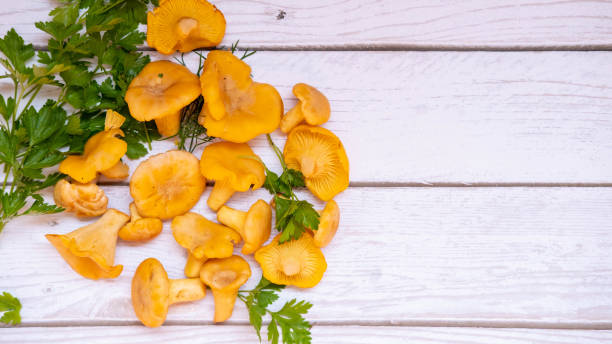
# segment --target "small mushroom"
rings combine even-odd
[[[313,287],[320,282],[327,267],[324,255],[318,247],[314,245],[314,240],[311,234],[305,232],[299,239],[286,242],[279,244],[280,234],[276,236],[272,242],[256,251],[254,258],[261,266],[264,277],[273,283],[284,285],[293,285],[302,288],[308,288]]]
[[[321,125],[328,121],[331,113],[330,105],[328,100],[322,93],[312,86],[302,83],[298,83],[293,88],[294,95],[298,98],[298,102],[295,107],[288,111],[281,120],[280,127],[281,131],[288,134],[293,128],[304,121],[308,124],[314,126]]]
[[[140,164],[135,170],[130,181],[130,191],[139,214],[148,218],[169,219],[187,212],[197,203],[206,186],[206,182],[200,171],[199,161],[189,152],[174,150],[152,156]]]
[[[323,210],[319,212],[320,216],[320,222],[318,228],[314,233],[314,243],[316,246],[321,248],[327,246],[331,241],[335,235],[338,228],[340,217],[340,212],[339,208],[337,204],[334,200],[330,200],[326,205]]]
[[[127,178],[129,175],[129,166],[122,162],[122,161],[118,161],[114,166],[107,170],[100,171],[101,174],[106,177],[112,179],[122,180]]]
[[[194,278],[199,276],[201,268],[206,261],[208,259],[205,257],[200,259],[196,258],[193,254],[189,253],[188,252],[188,256],[187,261],[185,265],[184,272],[185,276],[190,278]]]
[[[149,62],[131,82],[125,96],[131,114],[138,121],[156,120],[158,131],[164,136],[171,136],[176,134],[180,126],[180,113],[183,108],[195,100],[201,93],[199,78],[187,68],[181,65],[168,61],[162,61]]]
[[[44,235],[57,250],[64,259],[72,268],[75,271],[84,277],[92,279],[109,278],[116,278],[121,273],[123,266],[119,265],[113,266],[117,239],[117,234],[120,228],[129,220],[129,216],[115,209],[109,209],[106,213],[95,222],[64,235],[50,234]]]
[[[215,180],[215,184],[211,193],[207,201],[208,206],[215,211],[228,201],[235,192],[243,192],[248,191],[251,185],[253,190],[260,188],[263,184],[265,180],[265,173],[263,165],[260,162],[246,157],[257,157],[246,143],[218,142],[209,145],[204,149],[200,162],[201,173],[209,180]]]
[[[221,258],[230,257],[233,253],[233,246],[241,241],[240,235],[231,228],[210,221],[203,216],[192,212],[176,217],[172,220],[171,226],[173,235],[178,244],[188,250],[189,256],[185,269],[186,276],[191,277],[197,272],[197,266],[202,264],[209,258]]]
[[[162,325],[166,318],[169,306],[176,303],[193,301],[201,299],[205,297],[205,288],[199,278],[181,279],[169,279],[166,271],[161,263],[156,258],[148,258],[141,263],[136,270],[132,280],[131,293],[133,307],[137,317],[146,327],[158,327]]]
[[[283,110],[282,100],[277,90],[272,85],[253,82],[250,76],[251,69],[248,65],[228,51],[214,50],[208,54],[200,80],[202,92],[205,101],[198,122],[206,128],[208,135],[221,138],[228,141],[241,143],[246,142],[261,134],[273,132],[278,127]]]
[[[349,186],[349,162],[343,146],[339,138],[327,129],[305,125],[300,125],[292,130],[289,134],[284,149],[284,159],[289,168],[300,170],[304,176],[306,186],[315,196],[324,201],[329,201]]]
[[[95,179],[98,172],[104,171],[113,168],[127,151],[127,143],[116,136],[124,137],[124,133],[121,129],[116,128],[100,132],[91,137],[85,144],[83,155],[71,155],[61,162],[59,166],[59,171],[70,176],[75,180],[81,183],[88,183]]]
[[[108,109],[106,113],[104,130],[118,129],[122,126],[126,119],[126,118],[117,112],[110,109]]]
[[[269,238],[271,230],[271,221],[272,213],[270,205],[263,200],[260,199],[251,206],[248,212],[237,210],[226,206],[222,206],[217,213],[217,218],[219,222],[239,232],[242,238],[245,242],[241,252],[246,255],[254,253]]]
[[[222,12],[205,0],[162,0],[159,7],[148,13],[147,24],[147,44],[161,53],[168,55],[173,53],[177,50],[181,52],[188,52],[198,48],[211,47],[218,45],[221,41],[225,32],[226,22]]]
[[[107,208],[108,199],[103,190],[94,183],[83,184],[75,183],[69,183],[66,179],[62,179],[54,186],[54,198],[56,205],[65,208],[66,211],[73,212],[78,216],[99,216],[105,213]]]
[[[125,241],[147,241],[155,237],[161,233],[163,225],[161,220],[157,218],[144,218],[140,215],[134,202],[129,205],[131,217],[129,222],[119,230],[118,234],[121,239]]]
[[[208,260],[201,269],[200,277],[202,281],[211,288],[213,294],[215,307],[214,323],[222,322],[230,318],[233,311],[239,288],[248,280],[251,275],[251,270],[249,264],[241,257],[235,255],[227,258]]]

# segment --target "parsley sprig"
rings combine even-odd
[[[281,309],[277,311],[271,311],[267,308],[279,298],[278,294],[285,286],[274,284],[263,277],[255,288],[251,290],[240,290],[238,297],[244,302],[248,309],[250,322],[254,327],[261,343],[261,330],[263,322],[263,318],[267,313],[270,317],[270,322],[267,328],[268,336],[268,341],[274,344],[278,344],[282,333],[282,343],[287,344],[305,344],[311,342],[310,323],[303,317],[313,305],[309,302],[293,299],[285,303]]]
[[[292,189],[305,186],[304,177],[300,171],[288,168],[284,160],[282,153],[272,140],[268,133],[267,138],[269,144],[272,148],[280,162],[283,171],[280,176],[267,168],[264,163],[266,179],[263,185],[274,197],[276,217],[276,229],[282,233],[279,239],[281,244],[287,241],[292,240],[299,239],[307,227],[308,229],[317,230],[319,225],[319,214],[314,208],[312,204],[304,200],[299,200]]]
[[[11,325],[16,325],[21,323],[21,319],[20,312],[22,306],[19,300],[7,292],[3,292],[0,296],[0,313],[3,313],[0,318],[0,322]]]

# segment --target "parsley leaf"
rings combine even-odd
[[[310,323],[303,317],[313,305],[304,301],[298,301],[294,299],[288,302],[278,311],[271,311],[267,308],[279,298],[278,294],[285,286],[279,285],[272,283],[262,276],[261,280],[254,289],[245,291],[239,291],[239,298],[244,302],[248,309],[250,322],[254,327],[261,343],[261,330],[263,322],[263,318],[266,314],[270,314],[270,322],[268,326],[268,340],[274,344],[279,343],[280,336],[282,333],[282,342],[286,344],[295,343],[306,344],[311,342]]]
[[[4,313],[0,319],[0,322],[11,325],[16,325],[21,323],[21,319],[20,312],[22,306],[19,300],[7,292],[3,292],[0,296],[0,312]]]

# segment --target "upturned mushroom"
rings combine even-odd
[[[108,199],[103,190],[93,183],[82,184],[76,183],[69,183],[66,179],[62,179],[54,186],[54,198],[56,205],[64,208],[68,212],[73,212],[78,216],[99,216],[105,213],[107,208]]]
[[[247,212],[234,209],[226,206],[222,206],[217,213],[217,218],[219,222],[237,231],[245,242],[241,252],[246,255],[254,253],[269,238],[271,230],[271,225],[272,211],[270,205],[265,201],[260,199],[253,204]]]
[[[156,61],[148,64],[142,70],[131,82],[125,96],[125,100],[133,117],[139,121],[155,120],[159,132],[164,136],[173,136],[179,131],[181,110],[195,100],[201,93],[199,78],[187,68],[181,65],[168,61]]]
[[[185,270],[186,277],[192,277],[198,273],[197,268],[203,264],[208,258],[221,258],[230,257],[233,253],[234,244],[238,244],[241,240],[240,235],[231,228],[210,221],[203,216],[192,212],[175,217],[171,224],[172,232],[175,239],[178,244],[188,250],[189,255]]]
[[[131,218],[129,222],[118,231],[118,237],[125,241],[147,241],[155,237],[161,233],[163,226],[162,221],[157,218],[144,218],[138,213],[138,209],[133,201],[129,206]]]
[[[340,212],[339,208],[337,204],[334,200],[330,200],[326,205],[322,211],[319,211],[320,217],[320,222],[318,228],[314,233],[314,244],[318,247],[322,248],[328,245],[336,234],[339,224],[340,216]]]
[[[156,258],[148,258],[141,263],[136,270],[132,280],[131,290],[132,304],[137,317],[146,327],[160,327],[165,321],[169,306],[176,303],[194,301],[204,298],[206,294],[205,288],[199,278],[181,279],[169,279],[166,271],[161,263]]]
[[[160,5],[147,15],[147,44],[161,53],[168,55],[173,53],[177,50],[181,52],[188,52],[197,48],[212,47],[220,44],[225,32],[226,22],[222,12],[205,0],[167,0],[160,1]]]
[[[256,251],[254,258],[261,266],[264,277],[273,283],[284,285],[293,285],[302,288],[311,288],[318,284],[322,278],[327,266],[324,256],[320,249],[315,244],[311,234],[305,232],[299,239],[286,242],[279,244],[280,234],[276,236],[272,242]]]
[[[228,201],[235,192],[247,192],[251,186],[254,191],[261,187],[265,181],[265,171],[263,165],[259,162],[247,157],[257,157],[248,145],[244,143],[219,142],[208,145],[204,150],[200,162],[201,173],[209,180],[214,180],[215,184],[207,201],[208,206],[215,211]]]
[[[95,222],[64,235],[50,234],[44,235],[57,250],[64,259],[71,267],[75,271],[84,277],[91,279],[110,278],[115,278],[120,275],[123,267],[122,265],[113,266],[117,239],[117,234],[120,228],[129,220],[129,216],[121,212],[114,209],[109,209],[106,213]]]
[[[315,88],[304,83],[298,83],[293,88],[293,93],[298,99],[298,103],[282,117],[280,124],[280,130],[285,133],[289,133],[294,127],[301,123],[305,122],[310,125],[316,126],[321,125],[328,121],[331,113],[330,105],[328,99],[319,91]]]
[[[95,179],[98,172],[109,170],[119,163],[121,158],[127,151],[127,143],[116,136],[124,136],[123,130],[116,128],[105,130],[94,135],[85,144],[83,155],[71,155],[61,162],[59,166],[59,171],[70,176],[75,180],[81,183],[88,183]]]
[[[284,159],[289,168],[300,170],[304,176],[306,186],[315,196],[324,201],[329,201],[349,186],[349,162],[344,148],[339,138],[327,129],[305,125],[300,125],[292,130],[289,134],[284,149]]]
[[[108,178],[113,179],[117,179],[121,180],[127,178],[129,175],[129,168],[126,164],[119,160],[115,165],[108,169],[100,171],[100,174]],[[115,111],[108,109],[106,113],[104,130],[107,131],[113,129],[118,129],[122,126],[125,121],[125,117]]]
[[[130,191],[139,214],[148,218],[158,218],[162,220],[169,219],[187,212],[197,203],[206,185],[206,181],[200,172],[199,161],[189,152],[174,150],[152,156],[140,164],[135,170],[130,181]]]
[[[239,288],[250,278],[251,274],[250,265],[241,257],[236,255],[226,258],[208,260],[201,269],[200,277],[202,281],[211,288],[213,294],[215,307],[214,320],[215,323],[222,322],[230,318],[233,311]]]
[[[278,127],[283,110],[282,100],[277,90],[272,85],[254,82],[250,77],[251,69],[248,65],[228,51],[214,50],[208,54],[200,80],[202,92],[205,101],[198,122],[206,128],[208,135],[221,138],[228,141],[242,143],[250,140],[258,135],[272,132]]]

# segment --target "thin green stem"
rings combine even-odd
[[[282,153],[272,140],[270,134],[266,134],[266,135],[268,142],[273,149],[277,156],[283,168],[283,170],[287,170],[287,166],[284,160]]]
[[[151,140],[149,136],[148,129],[146,123],[147,122],[141,122],[143,123],[146,139],[148,146],[149,150],[151,150],[152,149]]]
[[[36,97],[42,88],[42,85],[40,85],[36,87],[34,92],[30,97],[29,101],[28,102],[24,108],[24,110],[28,108]]]

